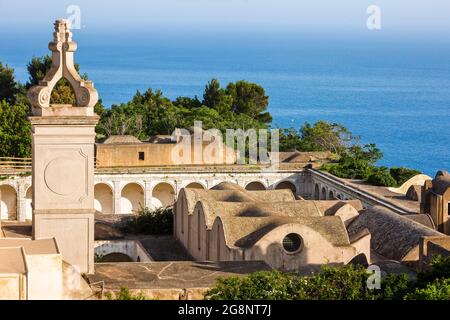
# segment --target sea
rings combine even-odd
[[[116,33],[107,30],[100,33],[87,30],[74,30],[74,39],[79,45],[74,59],[93,81],[105,106],[127,102],[138,90],[159,89],[168,97],[173,99],[179,96],[201,97],[206,83],[213,78],[218,78],[222,85],[242,79],[258,83],[264,87],[270,99],[269,110],[273,117],[273,127],[287,127],[300,128],[303,123],[325,120],[342,124],[354,134],[360,136],[362,143],[374,143],[384,152],[384,158],[377,164],[387,166],[404,166],[418,169],[433,177],[437,170],[450,170],[450,37],[414,35],[387,35],[375,32],[349,35],[320,34],[306,31],[301,33],[287,32],[228,32],[215,33],[206,31],[192,32],[130,32]],[[26,82],[28,78],[26,66],[33,56],[41,56],[49,52],[47,47],[51,34],[30,31],[14,34],[3,30],[0,34],[0,61],[14,68],[19,81]]]

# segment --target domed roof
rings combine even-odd
[[[442,236],[442,234],[415,221],[404,216],[395,213],[381,206],[374,206],[363,211],[350,225],[348,229],[350,236],[362,229],[366,228],[370,231],[371,237],[371,245],[375,252],[389,259],[393,259],[399,261],[411,259],[414,255],[418,253],[420,238],[426,236]]]
[[[450,174],[446,171],[438,171],[435,178],[432,183],[432,190],[437,194],[443,195],[450,187]]]
[[[246,189],[238,185],[238,184],[226,181],[218,184],[211,188],[211,190],[236,190],[243,191]]]
[[[105,144],[138,144],[142,143],[140,140],[135,137],[131,135],[111,135],[102,143]]]

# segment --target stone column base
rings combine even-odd
[[[59,249],[64,260],[80,270],[81,273],[94,274],[94,214],[95,210],[66,210],[33,210],[33,239],[51,238],[55,237]]]

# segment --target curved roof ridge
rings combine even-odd
[[[224,229],[224,235],[227,245],[238,247],[251,247],[260,239],[270,232],[279,227],[291,224],[299,224],[312,230],[318,233],[324,238],[332,244],[336,246],[345,246],[351,244],[345,227],[342,221],[339,217],[330,216],[326,217],[282,217],[278,216],[260,217],[245,217],[223,216],[217,216],[214,221],[214,225],[219,218]]]

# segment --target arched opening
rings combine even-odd
[[[195,182],[189,184],[184,188],[199,189],[205,189],[203,185],[199,183]]]
[[[176,199],[175,198],[175,193],[174,189],[170,184],[166,183],[160,183],[154,187],[152,194],[153,199],[152,200],[152,205],[156,208],[172,206]]]
[[[135,183],[130,183],[123,188],[121,192],[121,208],[122,214],[129,214],[137,212],[144,207],[144,193],[143,189],[139,184]]]
[[[248,183],[245,188],[246,190],[253,191],[262,191],[266,190],[266,188],[263,183],[257,181],[253,181],[253,182]]]
[[[94,204],[95,210],[105,214],[112,214],[113,212],[113,192],[112,188],[108,185],[104,183],[99,183],[95,185],[94,190]]]
[[[284,181],[282,182],[281,182],[277,185],[276,185],[275,189],[279,190],[282,189],[288,189],[292,191],[295,196],[297,192],[295,185],[292,182],[288,181]]]
[[[320,198],[320,193],[319,186],[317,183],[315,186],[314,194],[314,198],[315,200],[319,200]]]
[[[27,220],[31,220],[32,218],[32,188],[31,186],[27,189],[25,199],[25,219]]]
[[[322,189],[321,196],[321,200],[326,200],[327,192],[326,194],[326,189],[324,186]]]
[[[64,78],[61,78],[55,85],[53,90],[52,91],[50,99],[50,103],[53,104],[63,104],[76,105],[76,97],[73,88],[69,82],[69,81]]]
[[[334,194],[332,190],[329,191],[328,199],[331,200],[335,200]]]
[[[14,188],[8,185],[2,185],[0,188],[0,200],[1,198],[0,207],[0,218],[4,220],[17,220],[17,194]]]
[[[109,253],[103,256],[96,256],[95,258],[95,262],[98,263],[118,262],[133,262],[133,259],[129,256],[126,254],[118,252],[111,252],[113,253]]]

